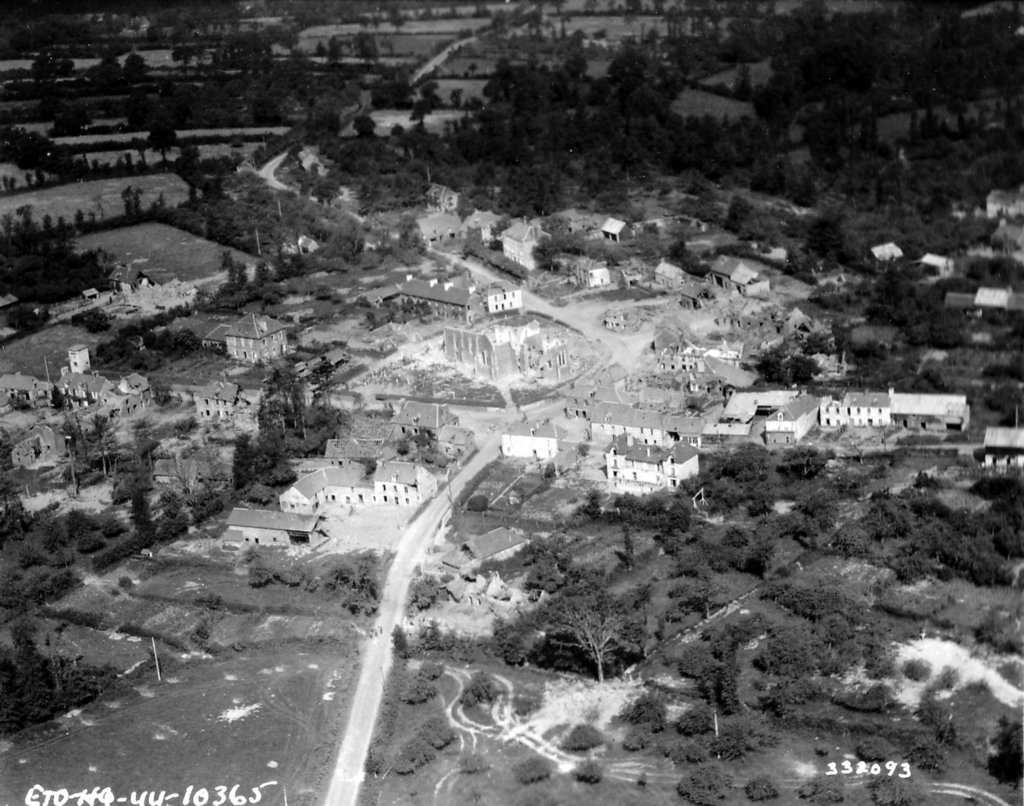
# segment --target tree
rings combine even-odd
[[[144,58],[139,54],[133,51],[126,58],[122,68],[122,74],[125,81],[133,84],[141,82],[146,80],[148,69]]]
[[[372,137],[376,124],[372,117],[364,114],[356,117],[353,122],[353,127],[357,135],[362,138],[368,138]]]
[[[177,136],[173,121],[167,112],[162,107],[154,116],[151,122],[148,138],[148,142],[151,148],[160,151],[162,162],[167,165],[166,152],[176,144]]]
[[[595,580],[590,580],[572,590],[563,591],[558,602],[552,608],[552,626],[563,641],[584,651],[596,666],[597,680],[603,684],[606,665],[612,656],[623,646],[626,632],[629,622],[620,603],[609,595],[605,586]]]
[[[156,535],[156,530],[149,503],[148,491],[139,478],[136,478],[131,489],[131,518],[137,537],[141,540],[151,541]]]
[[[246,434],[239,434],[236,438],[232,466],[233,489],[240,490],[244,489],[255,481],[254,468],[255,453],[251,437]]]
[[[989,772],[1002,783],[1008,783],[1019,789],[1024,769],[1024,762],[1022,762],[1022,719],[1011,720],[1004,715],[1000,717],[996,734],[992,741],[993,753],[989,758],[988,765]]]

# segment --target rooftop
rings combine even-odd
[[[311,533],[315,528],[319,520],[319,515],[302,515],[282,512],[274,510],[253,509],[236,507],[230,513],[227,520],[227,526],[234,527],[281,530]]]
[[[985,432],[984,445],[987,448],[1007,448],[1017,450],[1024,451],[1024,428],[996,427],[988,427]]]
[[[235,323],[225,332],[225,336],[250,339],[260,339],[286,329],[284,324],[265,316],[250,315],[243,317]]]

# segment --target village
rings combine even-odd
[[[935,4],[934,20],[903,3],[604,2],[337,5],[307,0],[105,5],[101,0],[36,0],[0,22],[0,648],[0,806],[105,790],[117,803],[180,797],[191,806],[232,787],[282,806],[531,806],[750,802],[1008,806],[1020,789],[1024,551],[1024,197],[1021,13],[1014,3]]]

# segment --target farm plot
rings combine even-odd
[[[98,219],[121,215],[123,211],[122,191],[130,185],[141,192],[144,207],[153,202],[162,194],[167,205],[176,206],[188,198],[188,186],[177,174],[163,173],[125,178],[117,178],[75,183],[26,192],[0,198],[0,216],[14,212],[22,206],[32,206],[35,219],[40,221],[44,215],[49,215],[55,220],[62,215],[69,223],[79,209],[86,215],[94,214]]]
[[[394,126],[399,125],[406,129],[414,127],[417,123],[411,119],[409,110],[383,109],[373,111],[369,113],[376,125],[377,132],[382,136],[390,133]],[[456,110],[437,110],[424,117],[423,122],[427,131],[436,133],[443,132],[447,122],[459,119],[466,113]],[[350,125],[347,132],[355,133]]]
[[[404,22],[399,28],[390,22],[384,22],[375,27],[361,25],[356,23],[332,24],[313,26],[300,31],[298,35],[300,49],[304,48],[306,39],[328,39],[333,36],[341,38],[354,36],[361,32],[373,32],[385,34],[403,33],[410,34],[450,34],[468,30],[477,30],[491,24],[490,18],[484,17],[460,17],[445,19],[411,20]]]
[[[93,349],[100,340],[103,334],[91,334],[82,328],[67,324],[58,324],[31,334],[8,344],[0,354],[0,372],[8,373],[19,372],[44,378],[47,365],[53,379],[59,376],[61,366],[67,363],[67,351],[70,346],[77,344],[83,344]]]
[[[630,37],[639,40],[652,30],[657,30],[662,36],[668,31],[663,18],[658,16],[640,16],[632,18],[617,16],[580,16],[571,18],[564,23],[567,36],[571,36],[578,31],[582,32],[587,39],[606,39],[610,41],[617,41]]]
[[[226,140],[236,137],[249,139],[282,135],[289,131],[289,127],[279,126],[275,127],[247,127],[204,129],[185,129],[177,132],[178,142],[186,142],[190,140],[208,138],[218,138]],[[59,145],[78,146],[111,142],[116,143],[129,143],[135,140],[146,140],[149,134],[144,131],[74,136],[53,138],[53,142]]]
[[[672,104],[672,111],[684,117],[694,116],[699,117],[708,116],[721,119],[739,119],[743,117],[755,117],[754,109],[752,104],[716,95],[712,93],[691,89],[686,89],[681,92]]]
[[[155,281],[162,284],[175,279],[185,282],[208,282],[220,275],[222,255],[227,251],[235,259],[248,265],[256,263],[258,259],[252,256],[194,235],[171,226],[158,223],[147,223],[90,234],[77,240],[78,250],[101,250],[113,256],[115,260],[140,268]]]
[[[202,159],[226,157],[244,160],[249,158],[259,149],[261,144],[256,142],[234,144],[225,143],[213,144],[207,144],[196,146]],[[107,166],[116,164],[119,159],[130,159],[138,163],[141,153],[135,149],[128,148],[117,150],[90,152],[84,155],[90,164],[96,163]],[[162,159],[160,152],[146,148],[143,152],[147,164],[154,165]],[[169,162],[174,161],[180,153],[180,149],[172,148],[167,151],[167,158]],[[16,178],[21,178],[21,174],[15,174]]]
[[[0,755],[0,803],[21,803],[32,785],[75,791],[107,786],[126,800],[132,791],[183,793],[190,786],[207,789],[212,803],[216,786],[237,786],[247,796],[260,785],[265,803],[280,803],[285,790],[296,805],[313,803],[322,770],[331,762],[336,731],[347,706],[348,681],[354,678],[355,654],[292,649],[247,653],[222,661],[205,660],[183,666],[176,656],[162,656],[163,681],[149,670],[121,695],[66,714],[56,729],[4,748]]]
[[[704,86],[712,87],[718,85],[724,86],[732,90],[735,86],[739,73],[739,66],[735,66],[707,77],[700,82]],[[750,74],[750,82],[753,87],[757,87],[767,82],[773,74],[768,60],[747,64]]]

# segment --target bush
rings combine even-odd
[[[575,725],[562,742],[561,748],[568,752],[585,752],[605,743],[605,738],[600,730],[588,724]]]
[[[444,668],[442,664],[435,662],[424,662],[418,673],[418,677],[428,681],[433,681],[439,679],[444,673]]]
[[[658,732],[664,729],[666,718],[666,705],[663,697],[657,691],[647,691],[623,709],[619,716],[624,721],[632,725],[648,725],[652,732]]]
[[[416,736],[404,745],[396,758],[393,768],[395,773],[401,775],[411,774],[421,767],[426,765],[436,757],[436,751],[420,736]]]
[[[489,501],[487,497],[483,495],[475,495],[470,497],[466,505],[466,509],[472,512],[483,512],[487,510],[489,506]]]
[[[894,697],[891,690],[887,685],[878,683],[863,691],[858,690],[839,693],[834,697],[837,703],[856,711],[873,712],[882,712],[892,705]]]
[[[491,676],[479,672],[473,675],[463,692],[461,700],[464,707],[472,707],[482,702],[491,703],[498,697],[499,689],[497,684]]]
[[[778,798],[779,794],[777,787],[771,779],[765,776],[760,776],[749,781],[744,787],[744,791],[748,799],[755,802],[769,800]]]
[[[638,728],[630,728],[627,732],[622,743],[623,749],[629,752],[638,752],[648,747],[650,743],[650,736],[648,731]]]
[[[134,587],[134,583],[130,577],[126,576],[121,576],[118,580],[118,585],[120,589],[128,590]]]
[[[883,762],[889,760],[896,759],[899,753],[893,745],[882,737],[871,735],[860,739],[856,745],[855,750],[858,758],[867,762]]]
[[[692,707],[682,713],[676,724],[677,731],[684,736],[695,736],[709,733],[714,730],[714,718],[712,709],[704,703],[695,703]]]
[[[597,784],[603,779],[603,771],[600,765],[595,761],[589,760],[582,763],[575,768],[573,773],[575,780],[589,784]]]
[[[918,682],[922,682],[928,679],[931,674],[931,665],[926,661],[922,659],[912,659],[903,664],[902,669],[903,674],[907,679]]]
[[[417,676],[405,687],[400,698],[404,702],[408,704],[418,705],[433,699],[437,696],[437,690],[429,681]]]
[[[844,801],[844,797],[841,779],[817,779],[809,781],[798,788],[797,794],[800,799],[808,800],[815,806],[826,806]]]
[[[519,783],[523,785],[527,785],[548,779],[552,773],[552,766],[546,759],[539,757],[534,757],[523,761],[515,765],[512,770],[514,776]]]
[[[954,688],[959,680],[959,674],[957,670],[950,666],[945,666],[939,673],[934,684],[937,690],[950,690]]]
[[[715,765],[702,765],[697,768],[677,785],[677,792],[684,800],[697,806],[712,806],[725,798],[727,789],[731,785],[731,781],[725,772]]]

